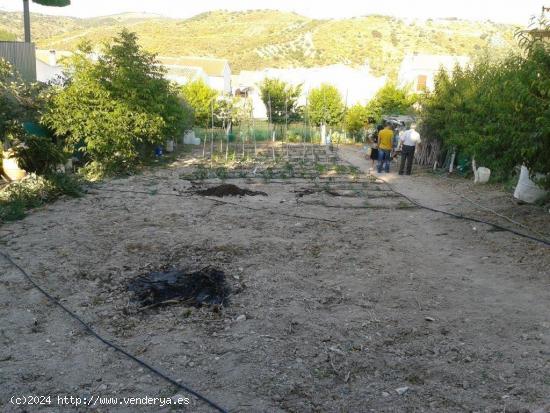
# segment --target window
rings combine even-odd
[[[427,76],[425,75],[418,75],[417,80],[417,91],[425,92],[427,88]]]

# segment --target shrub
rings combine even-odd
[[[195,122],[196,124],[206,128],[211,126],[212,120],[212,110],[216,111],[217,107],[216,96],[218,95],[217,91],[208,86],[201,78],[200,80],[193,81],[186,84],[181,88],[181,92],[184,98],[189,104],[193,111]]]
[[[369,113],[366,107],[358,103],[348,109],[344,117],[344,125],[346,130],[354,139],[361,138],[365,126],[369,120]]]
[[[137,36],[133,33],[123,30],[110,45],[106,45],[101,56],[96,62],[88,58],[92,48],[87,44],[82,44],[72,61],[68,85],[64,88],[59,88],[53,96],[42,119],[45,124],[54,130],[57,136],[66,137],[70,146],[86,153],[91,163],[90,168],[100,174],[115,174],[133,170],[143,158],[152,155],[152,147],[180,134],[191,126],[192,118],[190,110],[172,85],[163,76],[165,71],[158,63],[154,55],[144,51],[137,43]]]
[[[26,210],[37,207],[45,203],[50,202],[64,195],[76,197],[82,195],[81,182],[77,177],[63,174],[54,173],[46,177],[42,177],[34,175],[26,179],[19,182],[10,183],[0,191],[0,221],[3,222],[21,219],[25,216]]]
[[[432,138],[440,140],[446,147],[455,147],[464,154],[475,158],[478,164],[492,168],[492,176],[502,180],[508,179],[517,165],[525,164],[532,174],[540,173],[546,176],[540,183],[550,189],[550,87],[550,75],[548,69],[550,65],[550,50],[547,43],[533,42],[523,55],[511,55],[500,61],[479,61],[472,67],[464,70],[457,67],[451,76],[441,71],[437,77],[435,90],[424,100],[422,113],[424,134]]]
[[[49,137],[26,136],[22,142],[13,146],[13,150],[19,166],[26,171],[40,175],[49,175],[56,171],[58,164],[64,164],[66,160],[66,156],[60,147],[51,141]]]

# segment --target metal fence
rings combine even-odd
[[[36,82],[36,62],[35,47],[33,43],[29,43],[12,41],[0,41],[0,57],[11,63],[20,74],[23,79],[29,82]]]

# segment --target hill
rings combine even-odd
[[[137,32],[144,47],[163,56],[191,55],[221,57],[229,60],[234,73],[244,69],[253,70],[269,67],[306,67],[339,63],[362,66],[367,60],[376,75],[394,73],[403,56],[414,52],[431,54],[474,55],[483,50],[495,50],[514,46],[514,26],[494,23],[445,19],[421,21],[405,21],[392,17],[375,15],[346,19],[311,19],[297,14],[268,10],[256,10],[243,12],[215,11],[201,14],[188,19],[172,19],[164,17],[131,13],[87,19],[38,15],[32,15],[32,26],[33,38],[39,48],[52,48],[60,50],[74,50],[80,41],[87,39],[96,45],[114,35],[124,27]],[[0,13],[0,34],[21,36],[22,18],[20,13],[5,13]]]

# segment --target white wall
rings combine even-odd
[[[413,92],[417,92],[418,80],[419,76],[426,76],[426,86],[427,90],[433,90],[434,86],[434,78],[442,66],[446,71],[451,72],[457,64],[463,67],[467,66],[469,62],[469,58],[464,56],[430,55],[409,55],[404,58],[399,70],[398,79],[398,85],[401,87],[412,87]]]
[[[302,84],[302,93],[298,101],[300,105],[305,105],[307,96],[311,89],[316,88],[325,83],[335,86],[339,91],[343,99],[347,101],[348,108],[356,103],[366,104],[386,82],[386,77],[374,77],[367,66],[356,68],[340,64],[330,66],[310,68],[276,69],[266,69],[262,71],[245,71],[239,76],[238,85],[233,85],[233,89],[245,87],[251,88],[249,95],[252,99],[254,117],[261,119],[267,119],[267,110],[260,97],[259,84],[266,78],[277,78],[293,85]]]
[[[46,83],[50,81],[54,81],[58,79],[63,76],[63,71],[61,66],[52,66],[42,61],[37,59],[36,62],[36,73],[37,81]]]

